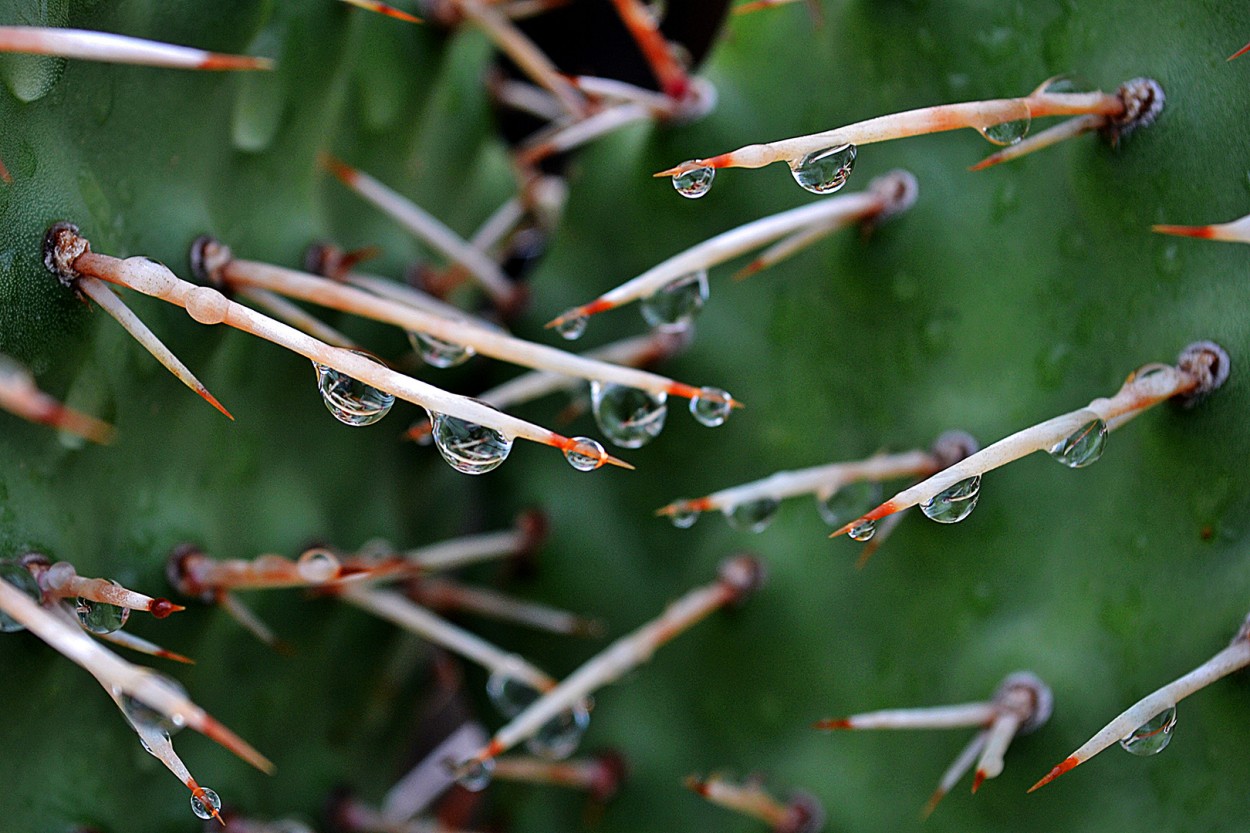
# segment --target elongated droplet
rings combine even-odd
[[[1017,106],[1012,108],[1011,118],[993,124],[977,127],[978,131],[990,142],[995,145],[1004,146],[1014,145],[1023,139],[1028,133],[1031,126],[1031,116],[1028,106],[1023,102],[1018,102]]]
[[[1049,454],[1060,463],[1071,468],[1081,468],[1092,464],[1100,459],[1103,453],[1108,433],[1108,426],[1101,418],[1095,418],[1082,426],[1072,434],[1049,449]]]
[[[432,434],[435,445],[445,460],[456,470],[466,474],[478,475],[488,472],[499,466],[508,457],[514,441],[495,429],[436,412],[432,417]]]
[[[678,193],[684,197],[694,199],[702,197],[709,191],[716,173],[714,168],[708,167],[699,167],[676,174],[672,178],[673,186]]]
[[[391,394],[366,384],[328,366],[315,363],[319,390],[327,408],[341,423],[357,427],[373,424],[388,413],[396,398]],[[350,351],[381,364],[375,357],[361,351]]]
[[[1172,706],[1155,716],[1119,741],[1123,749],[1137,756],[1149,756],[1161,752],[1170,742],[1176,721],[1176,707]]]
[[[201,819],[207,820],[213,818],[215,812],[221,811],[222,802],[216,791],[205,787],[200,795],[192,795],[190,801],[193,813]]]
[[[875,535],[876,529],[876,523],[870,520],[866,520],[850,528],[847,535],[854,540],[862,542],[870,540]]]
[[[639,448],[660,434],[663,430],[667,414],[666,392],[655,393],[618,384],[595,381],[591,385],[592,411],[601,430],[610,441],[623,448]]]
[[[171,736],[176,734],[186,725],[182,717],[171,717],[151,707],[137,698],[123,693],[119,697],[122,712],[129,722],[138,729],[162,732]],[[150,671],[150,674],[160,679],[168,686],[185,697],[187,694],[185,688],[176,680],[158,672]]]
[[[585,332],[588,325],[588,317],[584,315],[579,315],[569,311],[563,316],[564,320],[554,328],[564,340],[578,340]]]
[[[776,516],[780,507],[780,501],[770,497],[766,497],[755,500],[743,502],[730,507],[726,507],[723,511],[730,525],[737,529],[757,533],[767,528]]]
[[[0,561],[0,578],[11,584],[37,602],[42,602],[42,592],[34,576],[22,565],[10,560]],[[18,632],[26,627],[0,610],[0,632]]]
[[[689,507],[689,504],[682,501],[676,511],[670,515],[670,520],[673,526],[679,529],[687,529],[693,526],[699,518],[700,512]]]
[[[696,420],[707,427],[717,427],[724,424],[732,410],[731,397],[726,391],[717,388],[702,387],[698,395],[690,399],[689,410]]]
[[[75,602],[75,614],[83,628],[95,634],[108,634],[120,630],[126,623],[130,614],[130,609],[119,606],[91,600],[79,596]]]
[[[458,784],[465,789],[471,792],[479,792],[485,789],[491,782],[495,768],[494,759],[468,761],[456,779]]]
[[[825,523],[834,528],[840,527],[849,521],[862,516],[881,502],[883,488],[880,483],[875,481],[859,481],[844,485],[826,497],[817,496],[816,503],[818,512]]]
[[[426,364],[437,368],[444,369],[459,365],[475,355],[473,348],[442,340],[421,332],[408,332],[408,338],[413,348]]]
[[[853,170],[857,154],[857,147],[851,143],[816,151],[789,163],[794,180],[804,189],[814,194],[828,194],[840,190],[846,183]]]
[[[665,332],[678,332],[687,329],[709,298],[708,277],[706,270],[699,270],[674,281],[643,299],[641,303],[641,314],[649,325]]]
[[[973,510],[978,502],[981,479],[980,475],[976,475],[949,487],[921,505],[922,512],[929,518],[940,523],[952,524],[964,520]]]
[[[574,468],[580,471],[592,471],[604,465],[608,456],[602,444],[593,439],[585,437],[574,437],[572,445],[564,451],[566,459]]]

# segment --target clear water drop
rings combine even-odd
[[[557,324],[555,328],[558,334],[566,340],[577,340],[583,336],[588,326],[588,317],[570,310],[563,315],[561,323]]]
[[[816,151],[789,163],[794,180],[804,189],[814,194],[829,194],[840,190],[846,183],[853,170],[857,154],[857,147],[851,143]]]
[[[341,570],[341,565],[337,557],[325,549],[313,548],[300,555],[296,565],[297,572],[302,579],[311,583],[321,584],[337,578]]]
[[[684,501],[677,501],[678,505],[676,509],[670,516],[670,520],[673,526],[679,529],[687,529],[692,527],[699,518],[700,512],[690,507],[688,503]]]
[[[407,332],[408,338],[414,350],[422,359],[425,363],[433,367],[443,369],[453,367],[463,363],[473,356],[475,352],[473,348],[436,338],[428,334],[419,332]]]
[[[164,714],[129,694],[123,693],[119,697],[121,710],[128,721],[139,730],[158,732],[171,736],[177,734],[185,724],[184,719]],[[183,696],[188,696],[185,688],[176,680],[158,672],[150,671],[151,675],[157,677],[169,687]]]
[[[486,690],[488,698],[494,707],[506,718],[514,717],[536,700],[539,695],[534,687],[521,679],[523,660],[517,656],[510,656],[503,665],[494,669],[487,679]]]
[[[99,634],[108,634],[120,630],[127,622],[131,611],[127,608],[87,599],[83,597],[76,597],[74,609],[75,614],[83,628],[92,633]]]
[[[1100,459],[1104,451],[1109,427],[1101,418],[1096,418],[1083,425],[1070,435],[1049,449],[1049,454],[1060,463],[1071,468],[1081,468],[1092,464]]]
[[[870,540],[876,534],[876,521],[866,520],[852,526],[848,532],[848,536],[854,540],[862,542]]]
[[[471,792],[479,792],[485,789],[491,782],[495,768],[495,761],[489,758],[484,760],[472,760],[465,763],[456,778],[457,783],[463,788]]]
[[[688,328],[709,297],[708,276],[706,270],[699,270],[691,274],[681,277],[643,299],[641,303],[641,314],[650,326],[666,332],[678,332]]]
[[[216,792],[210,788],[204,787],[200,795],[192,794],[190,801],[192,810],[195,815],[201,819],[207,820],[213,818],[214,814],[221,809],[222,801]]]
[[[1031,116],[1028,105],[1021,101],[1012,107],[1010,117],[992,124],[988,124],[977,128],[986,140],[993,144],[1000,146],[1009,146],[1017,143],[1027,136],[1031,126]]]
[[[979,474],[952,485],[921,505],[922,512],[930,519],[940,523],[950,524],[959,522],[966,518],[976,506],[979,496],[981,478]]]
[[[559,760],[567,757],[575,751],[589,724],[589,705],[583,701],[573,708],[562,712],[543,725],[527,742],[527,747],[533,754],[550,759]],[[512,718],[534,703],[541,695],[537,689],[519,678],[513,666],[505,666],[492,672],[487,683],[487,694],[492,703],[505,717]]]
[[[591,385],[592,412],[599,427],[605,436],[617,446],[633,449],[643,446],[662,432],[667,414],[667,392],[655,393],[618,384],[593,381]]]
[[[778,513],[780,506],[780,501],[770,497],[766,497],[755,500],[743,502],[724,509],[723,513],[730,525],[737,529],[754,533],[761,532],[770,525]]]
[[[831,527],[838,528],[853,519],[861,517],[881,502],[883,490],[881,484],[875,481],[859,481],[846,484],[827,496],[818,495],[816,500],[817,510],[823,521]]]
[[[1160,753],[1170,743],[1176,720],[1176,706],[1170,706],[1140,726],[1127,736],[1119,741],[1122,748],[1136,756],[1149,756]]]
[[[36,580],[29,570],[17,562],[3,559],[0,563],[0,578],[12,585],[38,603],[42,603],[42,592]],[[24,630],[25,626],[0,610],[0,632],[15,632]]]
[[[456,470],[466,474],[479,475],[495,469],[506,459],[514,442],[498,430],[465,420],[435,412],[432,416],[432,435],[434,443],[445,460]]]
[[[375,423],[388,413],[395,400],[393,395],[366,384],[328,366],[315,363],[319,390],[328,410],[342,423],[358,427]],[[375,357],[361,351],[350,351],[381,364]]]
[[[593,439],[585,437],[574,437],[572,445],[564,450],[564,454],[569,464],[579,471],[591,471],[597,469],[605,463],[608,456],[602,444]]]
[[[703,387],[698,394],[690,399],[689,410],[696,420],[707,427],[717,427],[724,424],[732,410],[732,397],[725,391],[717,388]]]
[[[673,186],[678,193],[684,197],[692,199],[697,199],[708,193],[715,176],[715,169],[707,166],[690,169],[673,175],[672,180]]]

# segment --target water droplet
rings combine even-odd
[[[1083,425],[1069,436],[1049,449],[1049,454],[1060,463],[1071,468],[1082,468],[1098,461],[1103,454],[1108,433],[1108,426],[1101,418],[1096,418]]]
[[[854,540],[862,542],[870,540],[875,535],[876,529],[876,525],[875,521],[869,520],[865,520],[851,527],[847,535]]]
[[[514,717],[536,700],[539,694],[534,687],[520,679],[522,662],[520,657],[510,656],[503,665],[494,669],[487,679],[486,690],[488,698],[497,710],[508,719]]]
[[[715,169],[710,167],[698,167],[673,175],[672,180],[673,186],[678,193],[687,198],[694,199],[702,197],[709,191],[715,176]]]
[[[979,497],[980,484],[981,478],[979,474],[952,485],[921,505],[922,512],[929,518],[940,523],[956,523],[966,518],[975,507]]]
[[[498,430],[444,414],[436,413],[432,415],[432,435],[435,444],[445,460],[455,469],[463,473],[476,475],[488,472],[499,466],[507,457],[512,447],[513,441]]]
[[[1016,144],[1027,135],[1031,126],[1031,116],[1028,105],[1021,101],[1011,107],[1009,117],[977,128],[980,133],[991,143],[1000,146],[1008,146]]]
[[[639,448],[660,434],[664,427],[667,413],[666,392],[655,393],[618,384],[595,381],[591,385],[592,410],[598,426],[611,442],[623,448]]]
[[[25,103],[32,103],[45,97],[55,86],[64,72],[66,62],[65,58],[31,55],[7,54],[0,57],[0,75],[15,97]]]
[[[776,516],[780,507],[780,501],[769,496],[752,501],[748,501],[727,507],[722,511],[730,525],[736,529],[757,533],[763,531],[772,521]]]
[[[443,369],[457,366],[475,355],[474,348],[442,340],[421,332],[408,332],[408,338],[413,348],[425,363],[437,368]]]
[[[0,578],[12,585],[37,602],[42,602],[42,592],[36,580],[29,570],[14,561],[5,560],[0,562]],[[18,632],[26,627],[0,610],[0,632]]]
[[[235,148],[250,153],[258,153],[270,147],[281,128],[287,102],[290,97],[290,79],[286,61],[280,61],[278,68],[270,72],[242,72],[232,79],[235,84],[235,96],[231,106],[230,138]],[[248,46],[247,55],[281,55],[288,33],[286,25],[272,25],[262,29]]]
[[[495,761],[489,758],[484,760],[472,760],[465,763],[458,774],[456,780],[459,785],[470,792],[479,792],[485,789],[491,782],[495,767]]]
[[[827,496],[817,496],[816,504],[818,512],[825,523],[837,529],[853,519],[861,517],[881,502],[883,490],[881,484],[875,481],[857,481],[843,486]]]
[[[190,800],[192,811],[198,817],[205,820],[211,819],[221,809],[222,803],[220,798],[214,790],[204,787],[199,795],[193,794]]]
[[[693,526],[699,517],[700,512],[690,507],[686,501],[682,500],[677,502],[677,508],[670,516],[670,520],[673,526],[679,529],[687,529]]]
[[[82,627],[88,631],[97,634],[108,634],[120,630],[128,620],[130,613],[128,608],[78,597],[75,603],[75,613]]]
[[[301,554],[297,562],[296,569],[302,579],[311,583],[321,584],[332,580],[338,577],[341,567],[339,560],[329,551],[322,549],[311,549]]]
[[[708,277],[706,270],[699,270],[691,274],[681,277],[643,299],[641,303],[641,314],[649,325],[666,332],[675,332],[685,330],[701,310],[709,296]]]
[[[573,708],[562,712],[543,725],[527,742],[527,746],[532,753],[550,759],[564,759],[575,751],[589,724],[589,705],[584,701]],[[541,696],[538,690],[517,676],[514,664],[494,670],[487,681],[487,694],[492,703],[505,717],[512,718],[534,703]]]
[[[396,399],[393,395],[366,384],[328,366],[315,363],[319,389],[328,410],[340,421],[350,426],[365,426],[377,422],[389,411]],[[375,357],[360,351],[350,351],[381,364]]]
[[[608,456],[602,444],[590,438],[584,437],[574,437],[572,445],[564,450],[565,457],[570,464],[579,471],[591,471],[597,469],[605,463]]]
[[[588,325],[588,316],[577,314],[571,310],[562,315],[563,320],[555,328],[559,335],[566,340],[578,340],[585,332]]]
[[[828,194],[840,190],[846,183],[853,170],[857,154],[857,146],[850,144],[818,150],[789,163],[794,180],[804,189],[814,194]]]
[[[1127,736],[1119,741],[1122,748],[1135,755],[1148,756],[1161,752],[1170,742],[1176,721],[1176,706],[1170,706],[1140,726]]]
[[[696,420],[707,427],[718,427],[724,423],[732,410],[732,399],[726,391],[710,387],[703,387],[696,396],[690,399],[689,410]]]
[[[169,716],[151,707],[139,699],[123,692],[119,697],[121,710],[126,718],[137,730],[159,732],[171,736],[178,733],[186,723],[182,718]],[[151,675],[158,678],[169,687],[183,696],[187,696],[185,688],[176,680],[158,672],[148,671]]]

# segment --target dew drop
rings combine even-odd
[[[669,517],[673,526],[679,529],[687,529],[692,527],[699,518],[700,512],[690,507],[689,503],[683,500],[677,502],[677,508]]]
[[[319,390],[328,410],[342,423],[353,426],[365,426],[375,423],[387,414],[396,399],[393,395],[366,384],[328,366],[315,363]],[[375,357],[360,351],[350,351],[381,364]]]
[[[519,657],[509,656],[504,664],[494,669],[487,679],[486,693],[493,706],[506,718],[514,717],[536,700],[539,695],[534,687],[520,679],[522,661]]]
[[[662,432],[667,414],[667,392],[655,393],[614,383],[592,381],[591,386],[592,411],[599,427],[606,437],[617,446],[633,449],[643,446]]]
[[[413,348],[425,363],[433,367],[443,369],[457,366],[475,355],[474,348],[442,340],[422,332],[408,332],[408,338]]]
[[[672,178],[673,186],[678,193],[684,197],[692,199],[697,199],[708,193],[716,173],[713,167],[698,167],[675,174]]]
[[[717,388],[702,387],[698,394],[690,399],[689,410],[696,420],[707,427],[717,427],[725,423],[732,409],[732,397],[725,391]]]
[[[119,697],[121,710],[128,721],[140,731],[149,731],[163,733],[170,736],[178,733],[186,723],[181,717],[167,715],[157,710],[130,694],[122,693]],[[188,696],[185,688],[176,680],[158,672],[150,671],[148,673],[158,678],[167,686],[184,697]]]
[[[42,601],[42,592],[36,580],[29,570],[14,561],[5,560],[0,562],[0,578],[12,585],[38,603]],[[25,626],[0,610],[0,632],[15,632],[24,630]]]
[[[853,170],[857,154],[857,147],[851,143],[816,151],[789,163],[794,180],[804,189],[814,194],[829,194],[840,190],[846,183]]]
[[[83,628],[92,633],[99,634],[108,634],[120,630],[127,622],[131,611],[127,608],[87,599],[83,597],[77,597],[74,610],[77,618]]]
[[[555,760],[566,758],[575,751],[589,724],[589,704],[583,701],[573,708],[563,711],[544,724],[526,743],[528,749],[535,755]],[[487,694],[493,705],[507,718],[512,718],[534,703],[541,696],[538,690],[517,676],[514,665],[507,665],[493,671],[487,681]]]
[[[641,314],[648,324],[665,332],[678,332],[687,329],[709,298],[708,275],[706,270],[699,270],[691,274],[681,277],[643,299],[641,303]]]
[[[301,554],[297,562],[296,568],[300,578],[311,583],[320,584],[330,581],[338,577],[341,567],[339,560],[331,553],[323,549],[311,549]]]
[[[1108,433],[1108,426],[1102,419],[1096,418],[1081,426],[1072,434],[1049,449],[1049,454],[1060,463],[1071,468],[1081,468],[1097,462],[1103,454]]]
[[[585,437],[576,437],[572,439],[573,444],[564,450],[565,459],[578,471],[591,471],[597,469],[605,463],[608,456],[602,444],[593,439]]]
[[[964,520],[972,511],[978,502],[981,478],[979,474],[952,485],[921,505],[922,512],[929,518],[940,523],[952,524]]]
[[[817,510],[823,521],[831,527],[838,528],[853,519],[861,517],[881,502],[883,489],[880,483],[875,481],[857,481],[843,486],[827,496],[818,495],[816,500]]]
[[[847,535],[854,540],[862,542],[870,540],[876,534],[876,525],[875,521],[869,520],[865,520],[851,527]]]
[[[588,317],[570,310],[563,315],[561,323],[557,324],[555,328],[558,334],[566,340],[576,340],[582,337],[588,327]]]
[[[199,795],[192,794],[190,801],[193,813],[201,819],[207,820],[212,818],[221,809],[222,803],[220,798],[214,790],[204,787]]]
[[[489,758],[484,760],[472,760],[464,763],[455,780],[459,785],[470,792],[479,792],[485,789],[491,782],[495,767],[495,761]]]
[[[1160,753],[1170,743],[1176,720],[1176,706],[1170,706],[1140,726],[1119,742],[1123,749],[1137,756],[1149,756]]]
[[[1008,146],[1016,144],[1028,134],[1031,126],[1031,116],[1028,106],[1023,102],[1019,102],[1013,108],[1009,118],[995,123],[977,127],[978,131],[991,143],[1000,146]]]
[[[434,443],[445,460],[456,470],[466,474],[483,474],[496,468],[506,459],[514,441],[496,429],[436,412],[432,417],[432,434]]]
[[[743,502],[724,509],[723,513],[730,525],[736,529],[757,533],[767,528],[776,516],[780,507],[780,501],[770,497],[766,497],[755,500]]]

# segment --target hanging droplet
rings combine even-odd
[[[1012,107],[1012,112],[1009,118],[996,123],[978,127],[978,131],[991,143],[1000,146],[1008,146],[1016,144],[1027,135],[1031,126],[1031,116],[1029,108],[1022,100]]]
[[[673,526],[679,529],[687,529],[693,526],[699,517],[700,512],[690,507],[689,503],[683,501],[678,501],[676,510],[669,517]]]
[[[1098,461],[1103,454],[1108,433],[1108,425],[1100,418],[1096,418],[1083,425],[1072,434],[1049,449],[1049,454],[1057,461],[1071,468],[1082,468]]]
[[[205,786],[198,795],[193,793],[190,800],[192,811],[198,817],[204,820],[212,819],[216,813],[220,811],[222,804],[221,799],[215,791]]]
[[[689,410],[696,420],[707,427],[718,427],[724,423],[732,410],[732,397],[725,391],[717,388],[703,387],[698,394],[690,399]]]
[[[921,505],[922,512],[931,520],[947,524],[956,523],[966,518],[974,509],[978,500],[981,478],[979,474],[952,485]]]
[[[471,792],[479,792],[485,789],[491,782],[495,767],[494,759],[488,758],[484,760],[472,760],[463,764],[456,778],[457,783],[465,789]]]
[[[487,679],[486,690],[488,698],[497,710],[506,718],[514,717],[536,700],[540,694],[534,687],[521,679],[523,660],[517,656],[509,656],[505,664],[494,669]]]
[[[672,180],[673,186],[678,193],[684,197],[694,199],[702,197],[709,191],[715,176],[715,169],[707,166],[695,168],[673,175]]]
[[[128,608],[87,599],[83,597],[77,597],[74,610],[77,617],[83,628],[92,633],[99,634],[108,634],[119,630],[127,623],[130,613]]]
[[[571,310],[561,315],[562,321],[555,328],[559,335],[566,340],[578,340],[585,332],[588,325],[588,317]]]
[[[826,497],[817,496],[816,504],[818,512],[825,523],[834,528],[840,527],[849,521],[862,516],[880,503],[882,496],[882,485],[875,481],[858,481],[844,485]]]
[[[853,170],[857,154],[857,147],[851,143],[816,151],[789,163],[794,180],[804,189],[814,194],[828,194],[840,190],[846,183]]]
[[[425,333],[409,331],[407,335],[413,348],[425,363],[433,367],[443,369],[457,366],[475,355],[475,350],[470,347],[442,340]]]
[[[599,427],[609,440],[620,447],[633,449],[643,446],[662,432],[667,414],[667,392],[655,393],[619,384],[593,381],[591,386],[592,411]]]
[[[579,703],[575,708],[562,712],[547,722],[530,738],[526,742],[527,749],[535,755],[552,760],[563,760],[573,754],[577,749],[589,725],[590,717],[589,712],[584,703]]]
[[[767,528],[776,516],[780,507],[780,501],[770,497],[766,497],[755,500],[743,502],[730,507],[726,507],[723,512],[730,525],[737,529],[757,533]]]
[[[181,730],[185,724],[185,720],[180,716],[170,716],[153,708],[130,694],[122,693],[119,697],[121,710],[127,719],[137,730],[159,732],[172,736]],[[186,698],[187,693],[184,687],[176,680],[158,672],[150,671],[148,673],[164,682],[167,686]]]
[[[37,581],[28,569],[14,561],[4,560],[0,562],[0,578],[19,589],[37,603],[42,602],[42,592]],[[24,630],[25,626],[0,610],[0,632],[15,632]]]
[[[499,466],[507,457],[512,447],[513,441],[498,430],[444,414],[436,413],[432,415],[432,434],[434,442],[444,459],[455,469],[463,473],[476,475],[488,472]]]
[[[572,439],[573,444],[564,450],[566,460],[576,469],[580,471],[591,471],[597,469],[605,463],[608,456],[602,444],[593,439],[585,437],[576,437]]]
[[[701,310],[709,296],[708,277],[706,270],[699,270],[691,274],[681,277],[643,299],[641,303],[641,314],[648,324],[665,332],[678,332],[686,329]]]
[[[848,536],[854,540],[862,542],[868,541],[875,535],[876,529],[876,525],[875,521],[869,520],[865,520],[853,526],[848,532]]]
[[[1119,742],[1123,749],[1137,756],[1149,756],[1161,752],[1170,742],[1176,721],[1176,706],[1170,706],[1140,726]]]
[[[392,406],[395,399],[393,395],[366,384],[328,366],[315,363],[319,389],[327,408],[339,421],[352,426],[363,426],[373,424],[385,416]],[[381,364],[375,357],[361,351],[351,351]]]

